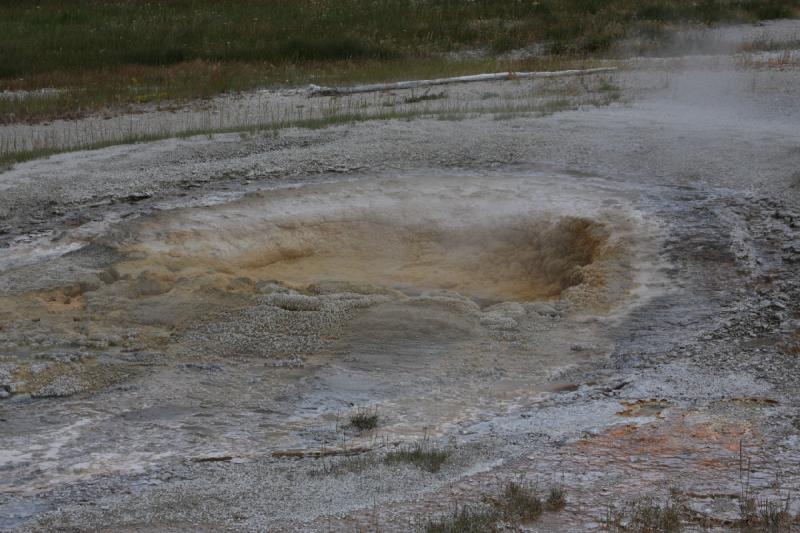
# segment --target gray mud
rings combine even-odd
[[[736,55],[636,59],[609,80],[485,83],[458,90],[460,100],[482,102],[508,92],[559,91],[581,104],[589,93],[619,92],[618,98],[557,113],[467,114],[457,120],[382,121],[252,136],[218,135],[59,155],[0,172],[0,455],[0,530],[314,531],[409,530],[458,503],[478,502],[509,479],[565,486],[568,508],[524,527],[536,531],[600,529],[611,507],[645,494],[664,499],[672,486],[679,492],[687,530],[727,530],[738,525],[745,467],[750,491],[763,501],[790,497],[790,516],[800,512],[800,424],[797,385],[800,374],[800,65],[790,56]],[[439,473],[381,461],[385,454],[422,438],[452,453]],[[378,427],[364,432],[347,425],[351,413],[364,408],[378,409]],[[729,31],[723,39],[752,39],[751,30]],[[336,454],[359,453],[360,462]]]

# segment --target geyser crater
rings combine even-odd
[[[127,247],[131,259],[119,267],[133,278],[145,274],[175,285],[204,279],[203,287],[224,287],[237,278],[258,282],[271,279],[301,292],[318,283],[338,282],[395,289],[410,295],[436,290],[455,292],[482,304],[506,301],[527,301],[558,298],[564,290],[582,283],[596,284],[603,282],[593,263],[614,253],[609,226],[592,218],[532,210],[509,209],[509,205],[482,202],[477,206],[473,197],[461,205],[428,198],[423,194],[410,201],[383,193],[372,198],[351,197],[334,208],[332,199],[313,207],[308,204],[294,210],[291,202],[282,202],[273,195],[257,195],[232,204],[203,210],[189,210],[150,218],[140,224],[137,242]]]

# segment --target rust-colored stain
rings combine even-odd
[[[738,404],[750,406],[772,406],[779,405],[779,401],[769,398],[747,397],[740,398],[734,398],[722,400],[716,403],[725,403]]]
[[[608,435],[614,437],[620,437],[627,436],[631,434],[637,430],[637,426],[633,425],[623,425],[625,426],[620,426],[613,428],[609,431]]]
[[[682,466],[703,469],[729,468],[737,460],[741,439],[753,437],[754,429],[746,420],[735,421],[705,417],[693,412],[684,412],[643,425],[628,424],[614,427],[602,434],[579,441],[575,444],[587,457],[590,462],[598,461],[598,463],[623,462],[637,468],[645,467],[650,468]],[[650,404],[645,401],[626,404],[632,412]],[[630,413],[621,416],[636,416]]]

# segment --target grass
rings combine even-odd
[[[790,505],[790,498],[788,494],[783,498],[776,499],[762,498],[757,498],[750,479],[752,465],[750,457],[746,456],[742,442],[739,444],[739,470],[740,486],[739,509],[739,526],[741,531],[756,533],[778,533],[791,531],[793,519],[789,511]]]
[[[361,431],[374,430],[378,425],[379,420],[377,406],[374,410],[370,409],[362,409],[360,408],[350,415],[349,420],[349,425]]]
[[[451,515],[446,515],[429,521],[425,526],[425,533],[490,533],[498,531],[497,522],[499,518],[496,510],[490,507],[474,507],[466,506],[457,507]]]
[[[207,99],[223,93],[241,91],[259,87],[295,87],[310,84],[333,85],[458,76],[480,72],[538,70],[555,70],[563,68],[579,68],[592,63],[581,59],[547,58],[516,60],[505,60],[492,57],[453,61],[440,57],[383,60],[354,58],[334,61],[307,61],[277,65],[263,62],[215,62],[198,60],[170,65],[126,65],[100,70],[63,71],[30,75],[11,79],[0,79],[0,91],[21,91],[25,97],[0,97],[0,124],[18,122],[36,123],[61,118],[79,118],[105,108],[112,114],[134,112],[146,105],[171,108],[192,99]],[[56,90],[39,91],[42,87]]]
[[[439,472],[452,454],[451,450],[440,448],[432,444],[426,438],[409,446],[390,452],[384,456],[384,463],[391,465],[403,463],[411,464],[425,471],[433,473]]]
[[[750,533],[781,533],[791,531],[793,521],[789,509],[790,499],[780,501],[765,499],[748,498],[741,502],[739,526],[741,530]]]
[[[501,525],[506,526],[533,522],[539,519],[544,510],[559,511],[565,507],[565,499],[563,489],[558,489],[562,504],[557,508],[550,509],[540,497],[535,487],[511,481],[506,483],[501,493],[497,496],[484,496],[484,503],[477,505],[465,505],[457,508],[451,513],[428,521],[423,529],[428,533],[485,532],[499,531]],[[557,489],[551,488],[550,495]]]
[[[496,502],[496,506],[500,509],[503,515],[507,520],[514,521],[518,520],[525,521],[535,521],[540,517],[544,509],[544,505],[535,488],[514,482],[510,482],[506,484],[504,491],[500,500]]]
[[[621,38],[642,34],[656,38],[669,26],[686,22],[711,23],[797,16],[797,0],[540,0],[532,3],[513,0],[202,0],[174,0],[167,2],[133,2],[129,0],[40,0],[36,2],[0,2],[0,91],[28,91],[48,87],[60,91],[23,98],[0,98],[0,122],[49,120],[53,118],[76,116],[106,108],[198,98],[256,87],[379,81],[472,73],[490,70],[522,69],[497,54],[537,44],[553,54],[578,58],[608,52]],[[483,59],[465,59],[458,53],[478,49],[489,52]]]
[[[563,487],[557,486],[552,486],[545,502],[545,508],[549,511],[554,512],[563,510],[566,505],[566,499]]]
[[[425,533],[491,533],[499,530],[497,523],[499,517],[497,511],[490,507],[462,506],[456,508],[452,514],[443,516],[429,521],[424,528]]]

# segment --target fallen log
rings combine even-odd
[[[326,96],[338,96],[380,91],[410,89],[448,84],[504,80],[550,78],[588,75],[616,71],[617,67],[599,67],[601,68],[555,71],[523,72],[507,72],[482,74],[425,80],[418,80],[362,85],[347,87],[325,87],[314,85],[309,86],[309,97]]]
[[[370,448],[362,447],[353,447],[355,448],[339,449],[307,450],[278,450],[271,452],[271,457],[282,458],[294,458],[315,457],[315,458],[331,456],[345,456],[356,455],[370,451]]]
[[[209,457],[204,457],[194,458],[190,460],[195,463],[214,462],[227,462],[232,460],[234,458],[231,456],[213,456]]]

